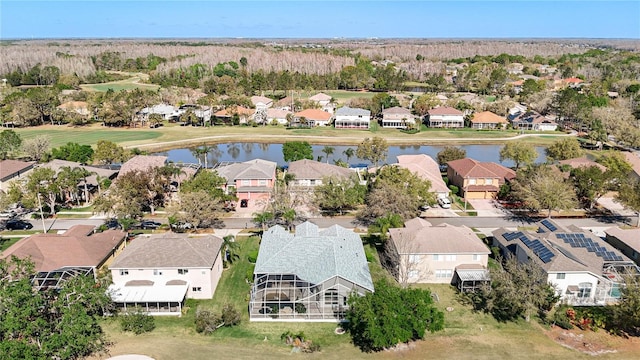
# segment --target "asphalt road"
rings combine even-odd
[[[527,226],[535,222],[535,220],[513,217],[509,218],[493,217],[451,217],[447,218],[427,218],[428,221],[435,225],[446,223],[457,226],[464,225],[475,228],[488,228],[511,227]],[[608,227],[622,225],[625,221],[627,224],[635,222],[635,217],[603,217],[599,218],[569,219],[553,219],[563,225],[573,225],[584,228],[595,227]],[[65,230],[75,225],[91,225],[98,226],[104,223],[104,220],[98,219],[88,219],[45,219],[45,225],[48,229]],[[346,228],[364,227],[358,225],[353,218],[336,217],[334,218],[312,218],[308,220],[323,228],[336,224]],[[238,229],[251,228],[255,227],[251,218],[224,218],[225,229]],[[41,220],[28,220],[34,225],[33,230],[43,230],[43,224]],[[154,218],[154,220],[166,223],[168,219],[158,218]]]

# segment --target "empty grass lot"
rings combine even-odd
[[[445,313],[446,326],[444,331],[426,336],[425,340],[414,343],[405,350],[380,352],[371,354],[363,353],[351,344],[349,335],[334,335],[335,323],[249,323],[247,312],[249,285],[245,280],[246,272],[251,272],[252,266],[247,260],[247,254],[259,246],[257,237],[239,237],[237,241],[241,244],[239,260],[224,272],[213,299],[200,301],[189,300],[187,304],[190,308],[187,314],[180,318],[160,317],[156,319],[157,328],[151,333],[137,336],[120,332],[116,320],[106,320],[102,325],[113,344],[110,348],[110,356],[131,353],[145,354],[159,360],[171,360],[176,359],[195,360],[217,358],[244,359],[279,359],[290,355],[290,349],[280,341],[280,334],[288,330],[296,332],[302,331],[311,339],[321,345],[322,352],[303,356],[306,358],[323,359],[557,359],[587,359],[593,357],[561,346],[545,335],[545,328],[535,322],[499,323],[489,315],[476,312],[460,298],[455,289],[448,285],[422,285],[435,293],[439,300],[436,305]],[[242,324],[232,328],[222,328],[212,335],[206,336],[196,333],[194,327],[194,313],[197,306],[217,310],[226,303],[233,303],[242,313]],[[378,255],[372,247],[366,244],[365,248],[371,260],[370,267],[374,280],[389,276],[380,265]],[[599,359],[636,359],[638,348],[599,356]],[[104,359],[108,356],[96,357],[92,359]],[[445,311],[452,306],[453,311]]]

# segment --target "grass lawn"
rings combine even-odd
[[[369,354],[363,353],[351,344],[349,335],[334,335],[335,323],[249,323],[247,312],[249,285],[245,280],[246,274],[252,270],[252,265],[247,260],[247,254],[258,247],[258,237],[242,237],[238,240],[240,258],[224,272],[213,300],[188,300],[189,311],[182,318],[166,317],[156,317],[156,329],[150,333],[137,336],[120,332],[118,321],[110,319],[103,322],[103,327],[110,341],[114,343],[110,348],[110,356],[131,353],[145,354],[159,360],[185,359],[194,360],[217,358],[248,359],[279,359],[290,355],[290,349],[280,341],[280,334],[288,330],[295,332],[302,331],[312,340],[321,345],[322,352],[303,356],[311,358],[326,359],[509,359],[515,358],[538,359],[586,359],[592,357],[558,345],[545,334],[545,327],[534,322],[499,323],[490,315],[476,312],[461,298],[453,287],[445,284],[420,285],[438,295],[437,307],[445,312],[445,331],[427,335],[424,341],[415,342],[407,350]],[[242,324],[232,328],[222,328],[210,336],[196,334],[194,327],[194,314],[197,306],[217,310],[227,303],[233,303],[242,313]],[[369,245],[364,246],[370,260],[370,270],[374,280],[390,276],[380,265],[377,252]],[[601,355],[602,359],[634,359],[639,349],[631,348],[614,353]],[[96,356],[91,359],[105,358]]]
[[[27,139],[42,135],[46,135],[50,137],[51,141],[51,146],[55,148],[70,142],[75,142],[81,145],[94,145],[100,140],[108,140],[120,144],[132,142],[140,142],[159,138],[162,134],[154,130],[148,129],[117,129],[104,127],[97,125],[84,127],[56,126],[47,125],[37,127],[19,128],[14,130],[24,139]]]
[[[23,237],[13,237],[9,238],[1,237],[0,235],[0,252],[1,252],[7,249],[14,244],[19,241]]]
[[[105,92],[111,89],[115,91],[126,90],[130,90],[138,88],[142,90],[146,90],[157,91],[161,86],[153,84],[139,83],[143,79],[148,79],[148,75],[145,74],[133,73],[115,72],[122,74],[128,74],[133,76],[127,79],[103,83],[91,84],[84,84],[79,86],[86,91]]]

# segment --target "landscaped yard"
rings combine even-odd
[[[279,335],[288,330],[295,332],[302,331],[312,340],[321,345],[321,353],[306,356],[321,359],[510,359],[515,358],[538,359],[586,359],[592,357],[559,345],[545,334],[546,328],[534,322],[499,323],[489,315],[473,311],[471,306],[462,301],[456,290],[448,285],[421,285],[435,292],[438,300],[437,305],[445,314],[446,327],[443,332],[427,335],[425,340],[411,344],[406,349],[372,354],[363,353],[351,344],[349,335],[334,335],[335,323],[248,323],[247,305],[250,286],[245,280],[252,267],[247,258],[247,254],[259,246],[257,237],[239,237],[237,241],[241,244],[239,260],[225,271],[212,300],[188,301],[189,312],[181,318],[161,317],[156,318],[157,328],[151,333],[137,336],[120,332],[117,321],[107,320],[102,324],[108,336],[114,344],[110,349],[110,356],[129,353],[145,354],[158,360],[227,358],[238,359],[280,359],[290,355],[291,349],[281,342]],[[233,303],[242,313],[242,324],[232,328],[222,328],[210,336],[196,334],[194,327],[194,314],[198,306],[217,310],[227,303]],[[637,343],[631,347],[627,342],[620,352],[601,355],[602,359],[635,359],[640,348]],[[365,250],[372,261],[370,267],[374,280],[389,276],[380,265],[378,256],[373,248],[366,244]]]

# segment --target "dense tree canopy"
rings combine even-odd
[[[100,164],[110,165],[119,162],[123,162],[127,160],[129,156],[128,152],[126,151],[120,146],[110,141],[104,140],[99,140],[96,146],[96,150],[93,155],[94,161]]]
[[[524,202],[527,208],[534,210],[547,210],[550,217],[553,210],[565,210],[572,209],[576,204],[574,187],[567,181],[566,181],[548,165],[537,165],[518,171],[516,179],[512,183],[512,195],[517,199]]]
[[[433,299],[429,290],[416,288],[403,289],[392,285],[384,281],[380,281],[375,283],[375,292],[361,296],[353,295],[348,299],[349,309],[346,315],[345,327],[351,335],[355,345],[365,352],[379,351],[399,344],[422,339],[427,331],[434,332],[444,330],[444,314],[435,307]]]
[[[512,160],[515,164],[516,171],[522,165],[528,165],[533,163],[537,157],[537,153],[534,147],[530,144],[516,141],[512,141],[506,143],[502,148],[499,153],[501,162],[505,160]]]
[[[0,131],[0,160],[6,159],[8,155],[11,155],[20,149],[22,144],[22,139],[19,134],[12,130],[6,130]]]
[[[455,160],[462,159],[466,157],[466,150],[457,147],[451,146],[445,146],[441,151],[437,153],[437,160],[440,165],[445,165],[449,162]]]
[[[388,145],[387,141],[383,138],[379,137],[374,137],[371,139],[365,138],[361,144],[359,144],[356,150],[356,156],[361,159],[370,161],[376,168],[379,162],[383,161],[386,159],[388,151]]]
[[[360,185],[356,175],[346,179],[327,178],[323,179],[322,185],[316,186],[314,190],[314,203],[322,210],[330,214],[341,214],[345,211],[354,209],[363,203],[367,189],[365,185]]]
[[[546,155],[550,160],[555,160],[560,161],[575,158],[582,156],[584,152],[580,146],[580,144],[578,140],[574,138],[565,138],[561,140],[556,142],[545,149]]]
[[[70,142],[65,145],[52,149],[51,154],[51,158],[76,162],[84,164],[91,163],[94,151],[91,146],[87,145],[80,145],[77,143]]]
[[[626,207],[638,213],[638,219],[636,227],[640,227],[640,180],[633,180],[625,182],[621,185],[617,195],[616,199],[620,202]]]
[[[293,141],[284,143],[282,149],[285,162],[291,162],[299,160],[306,159],[313,160],[313,151],[311,146],[308,142],[304,141],[304,142]]]

